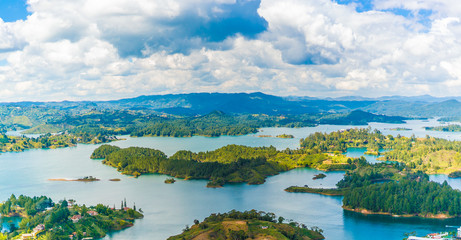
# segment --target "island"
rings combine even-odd
[[[397,131],[410,131],[413,129],[407,128],[398,127],[396,128],[385,128],[386,130]]]
[[[137,177],[143,174],[154,173],[166,174],[177,178],[190,179],[205,179],[210,180],[206,187],[220,187],[227,183],[236,183],[261,184],[265,182],[265,178],[294,168],[310,166],[325,171],[350,169],[354,167],[353,161],[349,158],[340,153],[334,154],[321,153],[304,149],[279,151],[273,147],[251,147],[236,145],[228,145],[213,151],[195,153],[190,151],[179,151],[169,157],[164,153],[158,150],[146,148],[132,147],[122,149],[116,146],[103,145],[94,150],[91,156],[92,159],[103,159],[102,163],[113,167],[123,174],[131,175]]]
[[[319,240],[324,239],[323,230],[317,227],[308,228],[306,225],[291,221],[284,223],[285,218],[281,217],[277,218],[274,213],[268,213],[261,211],[252,210],[243,212],[233,210],[227,213],[212,214],[201,222],[194,220],[194,225],[190,227],[186,226],[182,233],[168,238],[168,240],[188,240],[211,239],[288,239],[304,239]]]
[[[167,184],[172,184],[176,182],[177,181],[173,178],[168,178],[163,182]]]
[[[366,214],[381,214],[395,216],[434,218],[446,218],[461,217],[461,192],[452,188],[446,183],[437,183],[429,181],[429,174],[448,174],[452,177],[457,177],[461,168],[460,156],[461,142],[429,137],[422,138],[385,135],[376,130],[366,129],[351,129],[328,133],[315,133],[302,140],[303,149],[310,149],[322,152],[345,152],[350,147],[365,147],[374,151],[387,150],[380,159],[386,162],[371,164],[359,159],[352,159],[353,167],[347,170],[344,179],[338,182],[336,189],[320,189],[292,186],[285,190],[289,192],[297,192],[314,193],[326,195],[343,195],[343,208],[348,211],[354,211]]]
[[[448,176],[450,178],[461,178],[461,171],[453,171],[455,172],[451,172]]]
[[[315,188],[292,186],[287,188],[285,191],[299,193],[310,193],[334,196],[343,196],[343,210],[358,212],[364,214],[371,214],[388,215],[398,217],[447,218],[461,217],[460,201],[461,197],[461,192],[452,188],[445,182],[441,184],[429,181],[429,176],[421,171],[415,172],[404,164],[396,163],[379,163],[375,164],[363,163],[359,163],[356,169],[347,171],[345,177],[336,184],[338,188],[330,189]]]
[[[461,125],[455,124],[450,124],[448,125],[443,126],[429,127],[425,127],[424,126],[425,130],[434,131],[451,132],[461,132]]]
[[[107,233],[124,229],[133,226],[134,220],[144,217],[140,212],[136,210],[136,205],[132,208],[126,207],[126,200],[122,201],[122,205],[120,209],[99,204],[93,206],[77,205],[74,200],[62,200],[56,203],[46,196],[36,197],[30,197],[22,195],[18,197],[11,195],[12,196],[0,205],[0,213],[4,216],[17,216],[21,217],[21,221],[18,226],[12,225],[9,233],[2,233],[2,237],[10,239],[34,239],[38,238],[42,239],[95,239],[104,237]]]
[[[275,136],[278,138],[285,138],[289,139],[290,138],[294,138],[294,136],[289,134],[283,134]]]
[[[273,136],[271,135],[257,135],[257,137],[264,138],[270,138]]]
[[[318,173],[320,174],[316,174],[313,178],[313,180],[322,179],[326,177],[326,175],[322,173]]]
[[[87,182],[99,181],[101,180],[97,178],[92,176],[87,176],[80,178],[76,179],[62,178],[47,179],[50,181],[70,181]]]
[[[301,193],[314,193],[322,195],[333,196],[342,196],[344,195],[344,191],[343,189],[333,188],[311,188],[307,186],[300,187],[296,186],[292,186],[285,189],[286,192]]]

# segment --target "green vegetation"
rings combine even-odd
[[[327,114],[318,117],[317,122],[324,124],[347,125],[366,125],[370,122],[375,122],[398,123],[404,123],[404,118],[395,116],[378,115],[366,112],[360,110],[356,110],[347,113],[331,114]]]
[[[275,136],[278,138],[294,138],[294,136],[293,135],[285,134],[282,134],[280,135]]]
[[[92,176],[85,176],[85,177],[77,179],[76,181],[90,182],[95,181],[99,181],[101,180],[97,178]]]
[[[112,147],[112,152],[104,157],[103,163],[115,167],[122,173],[137,176],[147,173],[156,173],[167,174],[175,177],[189,179],[208,179],[215,183],[220,183],[221,179],[225,182],[246,182],[250,184],[260,184],[264,182],[266,176],[274,175],[288,169],[274,162],[267,161],[265,155],[273,152],[277,152],[274,147],[268,148],[251,148],[242,146],[230,145],[211,152],[201,152],[197,154],[189,151],[180,151],[169,158],[161,151],[147,148],[132,147],[115,151],[116,147]],[[108,149],[111,148],[103,145],[100,148]],[[92,154],[99,158],[102,156],[98,154]],[[102,152],[97,149],[94,152]]]
[[[315,193],[329,195],[344,195],[343,204],[344,209],[370,214],[376,213],[381,214],[428,217],[433,218],[443,218],[461,216],[461,191],[453,190],[446,182],[442,184],[430,182],[427,173],[444,173],[451,172],[452,177],[460,175],[455,169],[459,169],[461,164],[459,154],[461,147],[461,142],[426,137],[426,138],[384,136],[379,131],[368,129],[351,129],[327,134],[316,133],[301,141],[302,146],[306,149],[311,149],[318,152],[335,151],[345,152],[348,147],[366,147],[376,152],[382,149],[389,149],[384,154],[383,160],[392,161],[375,164],[369,164],[363,159],[355,159],[355,168],[348,170],[343,180],[337,183],[337,189],[315,189],[307,187],[290,187],[285,191]]]
[[[36,138],[31,138],[24,136],[8,136],[4,134],[0,134],[0,151],[5,152],[9,152],[13,151],[17,152],[22,151],[29,149],[46,148],[54,149],[55,148],[67,147],[74,146],[78,143],[89,143],[93,144],[100,143],[105,143],[117,140],[119,140],[115,137],[110,137],[98,135],[95,136],[84,133],[80,135],[78,134],[70,134],[63,133],[59,134],[48,134],[42,135]]]
[[[441,126],[431,127],[425,127],[425,130],[435,131],[452,132],[461,132],[461,125],[454,124],[450,124],[450,125]]]
[[[326,175],[322,173],[318,174],[316,174],[313,178],[314,180],[318,179],[322,179],[326,177]]]
[[[332,189],[322,188],[311,188],[307,186],[301,187],[295,186],[291,186],[284,190],[288,192],[303,193],[312,193],[324,195],[333,196],[342,196],[346,190],[344,189],[330,188]]]
[[[389,130],[396,131],[410,131],[413,129],[407,128],[397,127],[399,128],[389,128]]]
[[[324,231],[316,227],[309,228],[303,224],[291,221],[288,223],[283,223],[284,219],[283,217],[276,218],[276,214],[253,210],[242,212],[233,210],[229,212],[221,214],[212,214],[201,223],[197,220],[194,220],[194,225],[191,227],[186,226],[182,234],[170,237],[168,240],[187,240],[210,239],[233,239],[237,240],[252,239],[306,240],[308,239],[317,240],[324,239],[322,232]]]
[[[168,158],[162,151],[146,148],[132,147],[124,149],[107,145],[102,145],[93,152],[91,158],[96,159],[103,159],[104,164],[117,168],[117,170],[125,174],[136,176],[148,173],[160,173],[180,178],[191,179],[209,179],[208,187],[219,187],[226,183],[232,183],[245,182],[249,184],[260,184],[264,183],[266,177],[298,167],[314,167],[325,171],[351,169],[355,168],[354,162],[349,158],[341,154],[332,154],[318,153],[306,150],[289,150],[279,151],[272,147],[251,147],[235,145],[228,145],[213,151],[196,153],[189,151],[179,151]]]
[[[72,199],[68,201],[64,200],[58,203],[54,203],[50,198],[44,197],[29,197],[21,195],[17,198],[13,195],[0,206],[0,211],[3,216],[21,216],[22,219],[18,227],[14,227],[8,235],[8,239],[17,239],[21,237],[32,237],[40,239],[69,239],[71,235],[76,239],[89,238],[103,238],[108,232],[119,230],[133,226],[133,221],[144,216],[135,209],[127,208],[116,210],[100,204],[94,207],[89,207],[76,205]]]
[[[455,172],[451,172],[448,176],[450,178],[461,178],[461,171],[453,171]]]
[[[359,210],[365,209],[374,213],[381,212],[390,214],[440,218],[461,216],[461,192],[458,190],[454,190],[445,182],[441,184],[422,179],[418,181],[414,180],[404,180],[397,182],[388,182],[380,184],[372,184],[361,187],[355,188],[345,192],[343,202],[344,209]]]
[[[167,178],[164,182],[164,183],[171,184],[175,183],[177,181],[173,178]]]
[[[461,141],[452,141],[426,136],[425,138],[407,137],[400,136],[394,137],[390,135],[386,136],[377,130],[372,131],[369,127],[368,129],[352,129],[334,132],[328,134],[318,133],[313,134],[306,138],[301,140],[301,146],[305,149],[309,149],[320,153],[325,152],[335,152],[344,153],[347,149],[352,147],[367,148],[367,153],[384,155],[379,160],[392,161],[396,161],[404,163],[414,171],[422,171],[428,174],[448,174],[461,169]],[[385,148],[386,152],[380,153]]]

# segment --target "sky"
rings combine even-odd
[[[396,95],[411,96],[429,94],[435,96],[461,96],[461,4],[456,0],[195,0],[0,0],[0,101],[110,100],[143,95],[202,92],[260,92],[282,96],[334,97],[356,95],[370,97]]]

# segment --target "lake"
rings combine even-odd
[[[242,210],[255,209],[272,212],[278,215],[308,225],[322,228],[327,239],[402,239],[405,232],[416,231],[419,235],[446,230],[444,225],[461,225],[461,219],[443,220],[428,220],[416,218],[394,218],[386,216],[368,216],[342,211],[342,198],[300,193],[288,193],[282,190],[292,185],[308,185],[312,187],[333,187],[343,176],[344,172],[328,172],[326,178],[317,180],[311,178],[320,171],[309,169],[297,169],[268,178],[264,185],[230,184],[218,189],[205,188],[207,180],[179,180],[173,184],[163,184],[167,176],[155,174],[142,176],[136,179],[119,174],[114,168],[101,164],[100,160],[92,160],[88,157],[98,145],[81,144],[75,147],[49,150],[38,149],[17,153],[4,153],[0,155],[0,199],[5,200],[13,193],[17,196],[21,194],[32,196],[46,195],[57,201],[64,199],[75,199],[80,204],[93,205],[101,203],[119,208],[121,201],[126,198],[128,207],[134,205],[143,210],[145,218],[136,221],[134,227],[108,235],[105,239],[165,239],[169,236],[179,234],[185,226],[193,224],[194,219],[202,220],[212,213],[229,211],[233,209]],[[265,128],[259,133],[244,136],[211,138],[205,137],[179,138],[146,137],[142,138],[132,138],[112,143],[120,147],[139,146],[159,149],[170,155],[179,150],[208,151],[230,144],[238,144],[250,146],[274,146],[279,149],[299,147],[299,140],[314,132],[329,132],[358,126],[321,125],[316,127],[291,129],[287,128]],[[426,131],[421,127],[440,125],[434,120],[427,122],[415,120],[404,124],[392,124],[372,123],[368,125],[377,128],[386,134],[423,137],[427,134],[433,136],[461,140],[461,133],[447,133]],[[51,178],[77,178],[90,175],[102,179],[97,182],[65,182],[47,181]],[[461,180],[448,178],[442,175],[435,175],[430,178],[438,183],[447,180],[454,188],[461,189]],[[293,139],[268,138],[256,137],[260,135],[276,135],[285,133],[295,135]],[[411,128],[411,131],[393,131],[388,129],[399,127]],[[120,178],[121,182],[110,182],[109,178]],[[361,155],[360,150],[353,152],[354,156]],[[369,161],[374,161],[372,156],[366,156]]]

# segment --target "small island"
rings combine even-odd
[[[324,239],[323,230],[317,227],[308,228],[306,225],[291,221],[284,224],[285,218],[281,217],[276,218],[275,213],[268,213],[254,210],[242,212],[233,210],[227,213],[212,214],[201,222],[195,219],[192,227],[186,226],[181,234],[168,238],[168,240],[188,240],[211,239],[296,239],[302,239],[319,240]]]
[[[121,209],[117,209],[101,204],[94,206],[77,205],[74,200],[63,200],[58,203],[54,203],[51,199],[45,196],[37,197],[19,196],[19,198],[12,194],[10,198],[0,205],[0,211],[1,215],[10,217],[17,216],[22,218],[19,225],[11,225],[10,232],[0,234],[1,239],[84,239],[96,239],[104,237],[107,233],[124,229],[133,226],[135,219],[143,218],[142,214],[137,210],[135,205],[132,209],[126,206],[126,200],[122,201]]]
[[[294,138],[294,136],[289,134],[283,134],[275,136],[278,138],[284,138],[289,139]]]
[[[316,174],[313,178],[313,180],[322,179],[326,177],[326,175],[322,173],[318,173],[320,174]]]
[[[450,124],[448,125],[443,126],[429,127],[425,127],[424,126],[425,130],[434,131],[451,132],[461,132],[461,125],[455,124]]]
[[[97,178],[92,176],[85,176],[85,177],[77,179],[76,181],[88,182],[99,181],[101,180]]]
[[[264,138],[270,138],[273,136],[271,135],[257,135],[257,137]]]
[[[450,178],[461,178],[461,171],[456,171],[451,173],[447,176]]]
[[[99,181],[101,180],[97,178],[92,176],[86,176],[81,178],[75,179],[65,178],[61,178],[47,179],[50,181],[70,181],[87,182]]]
[[[173,178],[168,178],[163,182],[167,184],[172,184],[176,182],[177,181]]]
[[[409,128],[398,127],[396,128],[386,128],[386,130],[397,131],[409,131],[413,130]]]
[[[301,193],[313,193],[322,195],[333,196],[343,196],[345,191],[344,189],[330,188],[332,189],[320,188],[311,188],[307,186],[301,187],[296,186],[292,186],[285,189],[286,192]]]

